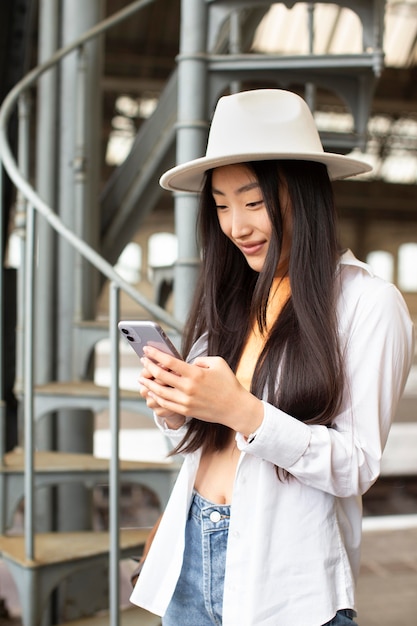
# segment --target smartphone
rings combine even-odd
[[[125,338],[139,357],[144,357],[143,348],[148,345],[156,348],[162,351],[172,355],[178,359],[183,360],[180,354],[159,324],[152,321],[119,321],[118,326],[121,333]]]

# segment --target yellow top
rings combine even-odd
[[[256,363],[263,348],[267,340],[271,329],[288,299],[290,295],[290,285],[289,276],[282,278],[279,277],[275,278],[271,286],[270,295],[268,299],[266,317],[266,330],[265,334],[262,333],[256,319],[245,345],[236,372],[236,376],[240,383],[248,390],[250,390],[253,375]]]

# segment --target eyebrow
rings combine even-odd
[[[255,188],[259,188],[260,187],[259,182],[255,181],[250,183],[249,183],[237,189],[236,192],[238,194],[244,193],[251,190]],[[220,190],[213,188],[212,189],[212,194],[220,195],[224,196],[226,194]]]

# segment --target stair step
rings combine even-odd
[[[120,622],[121,626],[161,626],[161,618],[138,607],[126,609],[121,611],[120,616]],[[69,622],[65,622],[66,626],[110,626],[110,617],[107,612],[99,615],[95,615],[91,617],[74,620]]]
[[[100,386],[90,381],[72,381],[68,382],[53,382],[35,387],[34,392],[34,414],[36,419],[47,413],[67,408],[76,409],[91,409],[95,413],[108,408],[109,398],[109,387]],[[152,411],[147,407],[146,403],[140,396],[138,392],[124,389],[120,389],[120,408],[143,414],[152,418]]]
[[[57,472],[68,473],[100,472],[104,473],[109,471],[109,460],[104,458],[95,457],[89,454],[60,452],[54,451],[35,451],[34,456],[34,464],[36,473],[44,473]],[[178,468],[172,461],[160,462],[119,460],[119,467],[122,472],[138,472],[155,471],[170,472]],[[0,465],[0,473],[22,473],[24,470],[24,450],[21,448],[15,448],[14,450],[5,454],[3,465]]]
[[[45,487],[54,485],[83,482],[89,489],[100,483],[108,483],[109,469],[109,460],[86,454],[49,451],[35,451],[34,456],[34,480],[35,488]],[[162,509],[166,505],[179,469],[179,464],[173,461],[156,462],[152,461],[135,461],[119,460],[120,474],[121,481],[138,484],[147,488],[156,495]],[[19,447],[4,456],[3,463],[0,467],[0,474],[3,502],[4,507],[0,524],[0,532],[11,526],[13,522],[13,516],[21,500],[24,496],[24,451]]]
[[[21,567],[32,569],[37,569],[57,564],[84,560],[107,555],[109,551],[110,534],[108,532],[85,531],[81,532],[71,532],[39,533],[35,535],[35,559],[26,559],[25,550],[25,541],[24,536],[12,536],[0,535],[0,554],[2,558]],[[121,529],[120,534],[120,547],[121,555],[126,557],[132,554],[139,555],[151,529],[146,527],[138,529]]]
[[[5,562],[12,575],[18,590],[22,611],[22,621],[26,626],[40,624],[46,601],[55,587],[67,577],[84,568],[108,568],[110,558],[110,536],[108,532],[86,531],[82,532],[40,533],[34,536],[34,559],[27,559],[24,536],[10,536],[0,535],[0,556]],[[119,547],[118,556],[122,559],[140,555],[151,530],[149,527],[138,529],[122,529],[119,533],[118,543]]]

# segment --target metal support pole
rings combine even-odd
[[[33,353],[34,321],[34,277],[35,255],[35,211],[32,205],[27,206],[26,251],[25,290],[25,364],[24,387],[24,411],[25,425],[24,436],[25,472],[24,484],[25,500],[25,555],[28,560],[34,560],[35,556],[34,537],[34,517],[35,513],[34,500],[34,414],[33,391],[34,384],[33,377]]]
[[[120,552],[119,529],[120,524],[119,501],[120,482],[119,453],[120,404],[119,399],[119,336],[117,323],[120,318],[120,289],[113,281],[110,285],[109,320],[111,355],[111,378],[109,403],[111,444],[110,475],[109,481],[110,493],[110,516],[109,520],[110,526],[110,560],[109,564],[110,604],[110,626],[119,626],[120,616],[120,595],[119,570]]]
[[[75,230],[83,239],[86,205],[87,162],[86,153],[86,92],[87,66],[85,46],[81,46],[78,51],[77,66],[75,137],[75,147],[73,164],[75,193]],[[75,261],[75,300],[74,321],[81,321],[84,316],[84,310],[90,308],[91,296],[91,288],[85,290],[84,272],[88,276],[88,265],[81,255],[77,253]]]
[[[5,304],[4,281],[4,250],[3,246],[4,236],[4,218],[5,210],[3,192],[3,169],[2,162],[0,159],[0,256],[1,260],[0,269],[0,464],[3,465],[6,446],[6,407],[4,385],[4,348],[3,344],[4,322],[4,317],[3,313]],[[6,478],[1,471],[0,478],[0,534],[4,534],[6,527],[6,491],[5,486]]]
[[[36,235],[37,249],[35,307],[34,366],[34,385],[41,385],[55,379],[56,315],[56,235],[46,220],[38,219],[36,223]],[[51,206],[56,207],[57,142],[57,69],[53,67],[40,77],[37,90],[36,157],[36,188],[44,200]],[[56,51],[58,47],[59,5],[55,0],[41,0],[39,4],[39,27],[38,58],[39,64],[47,61]],[[50,531],[53,527],[54,514],[52,489],[37,490],[35,497],[36,529],[42,532]],[[56,423],[55,416],[46,416],[36,424],[35,445],[40,450],[55,449]]]
[[[315,7],[314,2],[309,2],[307,6],[308,18],[308,30],[309,52],[310,55],[314,54],[314,17]],[[307,82],[305,86],[305,98],[308,105],[311,111],[314,112],[316,105],[316,87],[313,83]]]
[[[3,167],[0,159],[0,257],[1,261],[0,266],[0,464],[3,464],[4,455],[6,446],[6,407],[4,399],[4,382],[3,378],[4,374],[3,360],[3,341],[4,317],[3,312],[5,303],[4,292],[4,268],[4,252],[3,247],[4,229],[3,227],[5,208],[3,204]],[[1,490],[0,497],[0,507],[3,512],[3,490]],[[0,533],[4,526],[0,519]]]
[[[384,21],[386,0],[374,0],[373,21],[373,46],[376,54],[374,56],[374,70],[375,76],[379,78],[383,70],[384,63],[383,48],[384,26]]]
[[[100,122],[99,107],[94,105],[100,93],[101,59],[102,39],[87,42],[80,56],[76,52],[65,59],[61,66],[60,140],[59,211],[63,221],[82,239],[96,249],[98,233],[98,188],[96,171],[99,161],[94,157],[98,152],[98,129]],[[57,304],[59,313],[57,342],[58,350],[57,379],[64,381],[74,380],[81,370],[85,371],[84,364],[78,363],[77,345],[74,341],[74,322],[81,319],[93,319],[96,305],[97,291],[92,285],[96,269],[80,261],[77,252],[61,240],[59,250],[59,272],[57,290]],[[91,453],[93,449],[94,416],[91,411],[80,411],[60,410],[57,421],[57,449],[61,451]],[[91,528],[92,494],[82,485],[60,485],[57,496],[57,527],[60,531]],[[103,0],[63,0],[62,35],[64,45],[78,37],[101,19],[104,7]],[[70,505],[75,499],[78,503],[77,508]]]
[[[26,269],[26,248],[25,241],[26,235],[27,201],[22,193],[18,191],[16,204],[15,227],[20,239],[20,255],[18,277],[18,304],[16,325],[17,351],[16,391],[19,396],[23,393],[24,387],[25,339],[24,335],[26,315],[25,289],[26,279],[25,275]],[[27,92],[23,92],[20,96],[18,102],[18,160],[19,168],[25,178],[29,178],[29,136],[30,132],[29,115],[29,96]],[[22,402],[20,401],[18,407],[18,434],[19,442],[22,443],[24,436],[24,418]]]
[[[34,208],[21,196],[20,201],[21,221],[19,225],[22,229],[22,254],[20,262],[20,293],[19,314],[21,326],[20,338],[21,344],[21,361],[24,365],[23,378],[23,413],[24,423],[23,436],[25,463],[24,479],[25,501],[25,518],[24,525],[25,547],[25,556],[29,561],[34,559],[34,436],[33,409],[33,341],[34,319],[34,282],[35,250],[35,223]],[[23,92],[19,98],[18,107],[19,120],[18,137],[18,160],[21,171],[27,176],[29,171],[29,144],[30,130],[29,107],[29,97],[27,92]]]
[[[205,0],[182,0],[181,9],[181,21],[180,54],[178,58],[178,113],[177,136],[177,163],[181,163],[200,156],[204,153],[208,129],[206,49],[207,7]],[[197,194],[179,194],[175,195],[175,222],[178,241],[178,258],[175,268],[175,287],[174,310],[175,317],[182,322],[187,318],[194,291],[199,265],[199,254],[196,237]]]
[[[59,213],[66,224],[93,247],[97,248],[98,229],[98,160],[95,156],[99,150],[100,107],[96,105],[100,92],[101,60],[102,39],[85,44],[83,53],[78,58],[75,53],[68,56],[62,62],[60,99],[59,192]],[[76,354],[71,330],[75,316],[74,294],[85,284],[84,299],[78,299],[78,307],[82,303],[83,311],[77,310],[78,318],[91,319],[95,310],[97,290],[88,286],[87,278],[96,272],[90,267],[84,269],[80,284],[79,266],[75,269],[76,253],[62,242],[59,249],[59,268],[57,302],[59,315],[58,350],[58,379],[71,381],[75,372]],[[87,4],[82,0],[63,0],[62,27],[62,37],[64,45],[80,36],[102,18],[104,5],[102,0],[91,0]],[[63,434],[65,439],[72,438],[74,431]],[[88,67],[85,66],[85,54],[88,58]]]
[[[242,53],[241,21],[240,18],[240,12],[238,8],[231,13],[230,18],[229,43],[229,51],[231,55]],[[241,89],[241,81],[233,81],[230,86],[231,93],[238,93]]]
[[[36,320],[35,347],[35,356],[36,384],[42,384],[54,379],[54,355],[56,340],[54,329],[56,325],[55,304],[56,297],[55,274],[56,270],[55,247],[55,235],[49,224],[43,219],[37,221],[38,258],[36,270],[37,276],[42,276],[42,280],[38,282],[35,296],[36,310],[40,312]],[[49,206],[56,206],[57,139],[57,75],[56,68],[52,68],[40,78],[38,86],[37,127],[36,158],[36,188],[41,196]],[[58,22],[59,4],[54,0],[41,0],[39,6],[39,48],[38,55],[39,63],[46,61],[56,52],[58,45]],[[37,429],[42,432],[42,437],[38,440],[41,446],[50,447],[50,437],[41,421]]]

